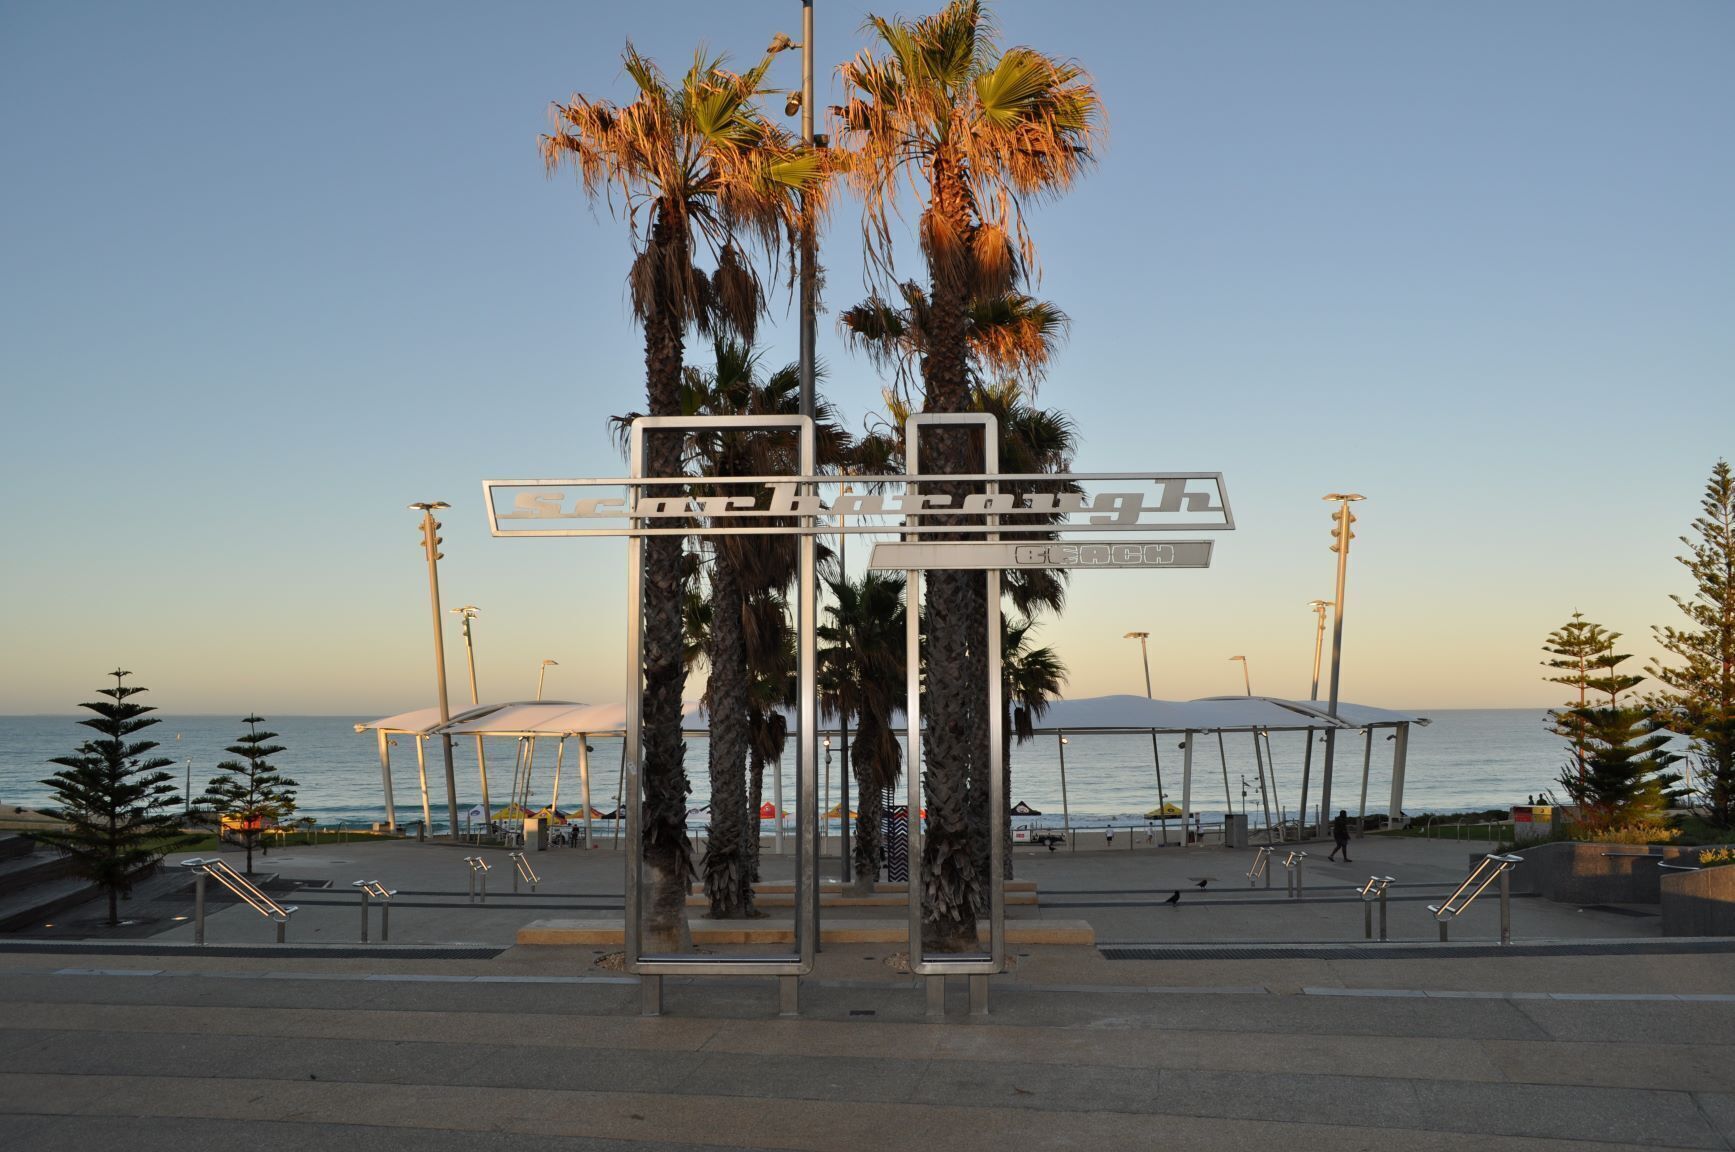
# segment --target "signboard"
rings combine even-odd
[[[869,565],[869,569],[906,571],[936,569],[971,570],[1050,568],[1122,569],[1209,568],[1213,544],[1210,540],[1162,541],[1116,541],[1108,542],[1047,541],[1036,543],[993,541],[924,542],[875,542]]]

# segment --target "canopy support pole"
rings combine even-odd
[[[617,779],[616,805],[614,824],[612,835],[612,844],[618,847],[621,828],[624,820],[624,805],[626,801],[624,790],[624,778],[627,750],[627,738],[623,733],[620,767],[620,773]]]
[[[1357,834],[1358,838],[1365,836],[1367,805],[1367,796],[1371,766],[1372,739],[1374,730],[1371,726],[1365,729],[1363,772],[1361,786]]]
[[[1306,744],[1303,763],[1298,820],[1305,838],[1307,823],[1307,804],[1310,788],[1311,762],[1313,757],[1314,729],[1310,728],[1306,730]],[[1314,831],[1315,836],[1322,836],[1325,832],[1323,817],[1317,822]]]
[[[1070,823],[1070,813],[1066,779],[1065,748],[1067,741],[1064,731],[1057,734],[1059,754],[1059,765],[1063,804],[1063,828],[1070,852],[1076,850]]]
[[[396,832],[397,828],[391,771],[388,733],[383,730],[376,731],[382,778],[383,796],[387,819],[388,831]]]
[[[1153,728],[1150,733],[1158,792],[1158,812],[1162,838],[1161,843],[1165,848],[1168,844],[1167,833],[1166,800],[1161,773],[1157,731]],[[1183,814],[1182,844],[1185,843],[1186,822]]]
[[[1273,843],[1276,831],[1272,823],[1270,798],[1267,790],[1263,755],[1260,746],[1256,728],[1252,733],[1256,759],[1258,779],[1263,813],[1266,824],[1267,843]]]
[[[1182,826],[1182,845],[1186,846],[1188,829],[1192,826],[1192,815],[1191,799],[1193,768],[1194,733],[1190,730],[1185,733],[1183,765]]]
[[[1220,754],[1226,798],[1227,810],[1231,815],[1234,811],[1231,796],[1231,788],[1227,770],[1226,747],[1221,729],[1216,732],[1219,744]]]
[[[592,805],[588,753],[588,733],[578,733],[579,742],[578,761],[581,780],[581,796],[584,812],[585,848],[589,849],[593,846],[592,833]]]
[[[1387,821],[1388,827],[1397,826],[1395,822],[1402,819],[1407,747],[1410,723],[1404,722],[1397,725],[1392,774],[1390,802]]]
[[[557,758],[554,775],[552,795],[550,805],[550,821],[554,819],[554,813],[558,811],[558,793],[564,757],[564,749],[567,737],[562,736],[559,740],[557,746]]]
[[[431,835],[431,816],[425,760],[425,737],[417,732],[416,739],[417,762],[419,777],[421,803],[423,815],[423,836]]]
[[[1276,809],[1280,828],[1285,824],[1285,811],[1281,803],[1281,797],[1276,774],[1276,759],[1268,728],[1261,733],[1256,729],[1255,736],[1256,741],[1263,735],[1265,755],[1270,781],[1273,805]]]

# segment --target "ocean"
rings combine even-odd
[[[1403,808],[1408,814],[1506,807],[1552,786],[1565,759],[1561,740],[1547,731],[1543,709],[1423,711],[1433,722],[1410,732]],[[329,824],[367,825],[385,818],[375,735],[355,733],[354,724],[372,717],[282,716],[268,721],[285,750],[273,763],[299,784],[299,813]],[[1158,803],[1150,736],[1070,733],[1065,751],[1066,799],[1074,826],[1137,822]],[[0,804],[39,808],[51,802],[42,781],[55,770],[48,758],[72,751],[87,734],[75,715],[0,716]],[[1228,775],[1228,804],[1263,823],[1259,775],[1249,734],[1227,735],[1220,755],[1215,736],[1196,738],[1193,805],[1208,823],[1225,811],[1224,775]],[[197,795],[246,726],[233,717],[167,715],[140,736],[157,740],[179,782],[190,776]],[[1044,814],[1041,822],[1058,823],[1063,809],[1058,739],[1050,735],[1013,748],[1013,797]],[[1275,733],[1269,738],[1275,764],[1267,764],[1267,796],[1273,816],[1295,814],[1302,772],[1304,733]],[[1339,741],[1332,804],[1355,813],[1359,806],[1364,740],[1350,732]],[[420,820],[421,803],[413,741],[403,736],[393,752],[394,791],[400,824]],[[592,741],[592,805],[610,811],[618,792],[621,741],[596,737]],[[1388,806],[1393,745],[1384,729],[1374,731],[1366,811],[1383,814]],[[492,740],[487,751],[491,800],[497,809],[506,803],[516,756],[515,740]],[[453,746],[461,814],[481,801],[473,740],[457,740]],[[1182,756],[1178,736],[1158,736],[1162,783],[1169,802],[1180,803]],[[536,750],[532,778],[533,807],[549,802],[554,786],[555,742],[543,740]],[[435,827],[445,826],[444,772],[437,740],[428,744],[429,800]],[[694,810],[707,804],[704,739],[689,739],[687,757]],[[560,808],[575,809],[580,799],[575,749],[569,741],[560,783]],[[837,803],[842,758],[833,750],[827,806]],[[1316,805],[1324,745],[1316,743],[1309,803]],[[794,803],[793,747],[783,764],[784,797]],[[766,779],[766,800],[773,800],[773,780]],[[693,826],[706,822],[703,813],[694,812]]]

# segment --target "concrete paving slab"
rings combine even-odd
[[[1687,1093],[1549,1085],[1415,1083],[1420,1112],[1419,1126],[1437,1130],[1574,1139],[1584,1142],[1633,1142],[1660,1148],[1722,1148],[1727,1146]]]

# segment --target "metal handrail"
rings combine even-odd
[[[283,943],[285,936],[285,926],[289,917],[299,910],[297,906],[279,904],[220,858],[191,858],[181,862],[182,866],[192,869],[196,878],[195,895],[195,944],[204,944],[205,906],[205,878],[214,878],[257,913],[276,922],[276,942]]]
[[[1291,898],[1304,899],[1304,860],[1310,854],[1300,850],[1290,850],[1282,862],[1286,872],[1286,892]]]
[[[1377,901],[1380,911],[1380,924],[1379,939],[1383,941],[1387,940],[1387,890],[1396,878],[1389,876],[1370,876],[1365,884],[1352,890],[1357,892],[1364,904],[1364,936],[1368,939],[1373,939],[1373,928],[1372,915],[1373,905]]]
[[[530,884],[532,892],[535,893],[540,878],[522,850],[507,854],[514,861],[513,892],[518,892],[518,882],[521,877]]]
[[[1501,944],[1510,943],[1510,890],[1509,871],[1523,861],[1522,857],[1512,854],[1488,854],[1476,867],[1452,895],[1440,905],[1429,905],[1428,909],[1439,923],[1441,941],[1448,940],[1448,923],[1461,915],[1496,878],[1500,878],[1501,914]]]
[[[1703,870],[1700,866],[1672,864],[1663,859],[1659,858],[1658,863],[1660,869],[1690,872],[1697,872]]]
[[[1274,849],[1268,846],[1260,846],[1255,851],[1255,855],[1252,865],[1246,875],[1250,883],[1250,887],[1256,886],[1257,878],[1264,877],[1266,889],[1271,886],[1270,881],[1269,862]]]
[[[464,859],[469,868],[469,902],[477,902],[478,878],[480,878],[480,902],[485,904],[487,893],[487,873],[492,868],[482,856],[464,857]]]
[[[389,907],[391,898],[397,894],[395,890],[386,889],[381,882],[374,880],[358,880],[351,883],[361,895],[361,922],[360,943],[368,943],[369,909],[370,900],[378,900],[381,905],[381,941],[389,941]]]

